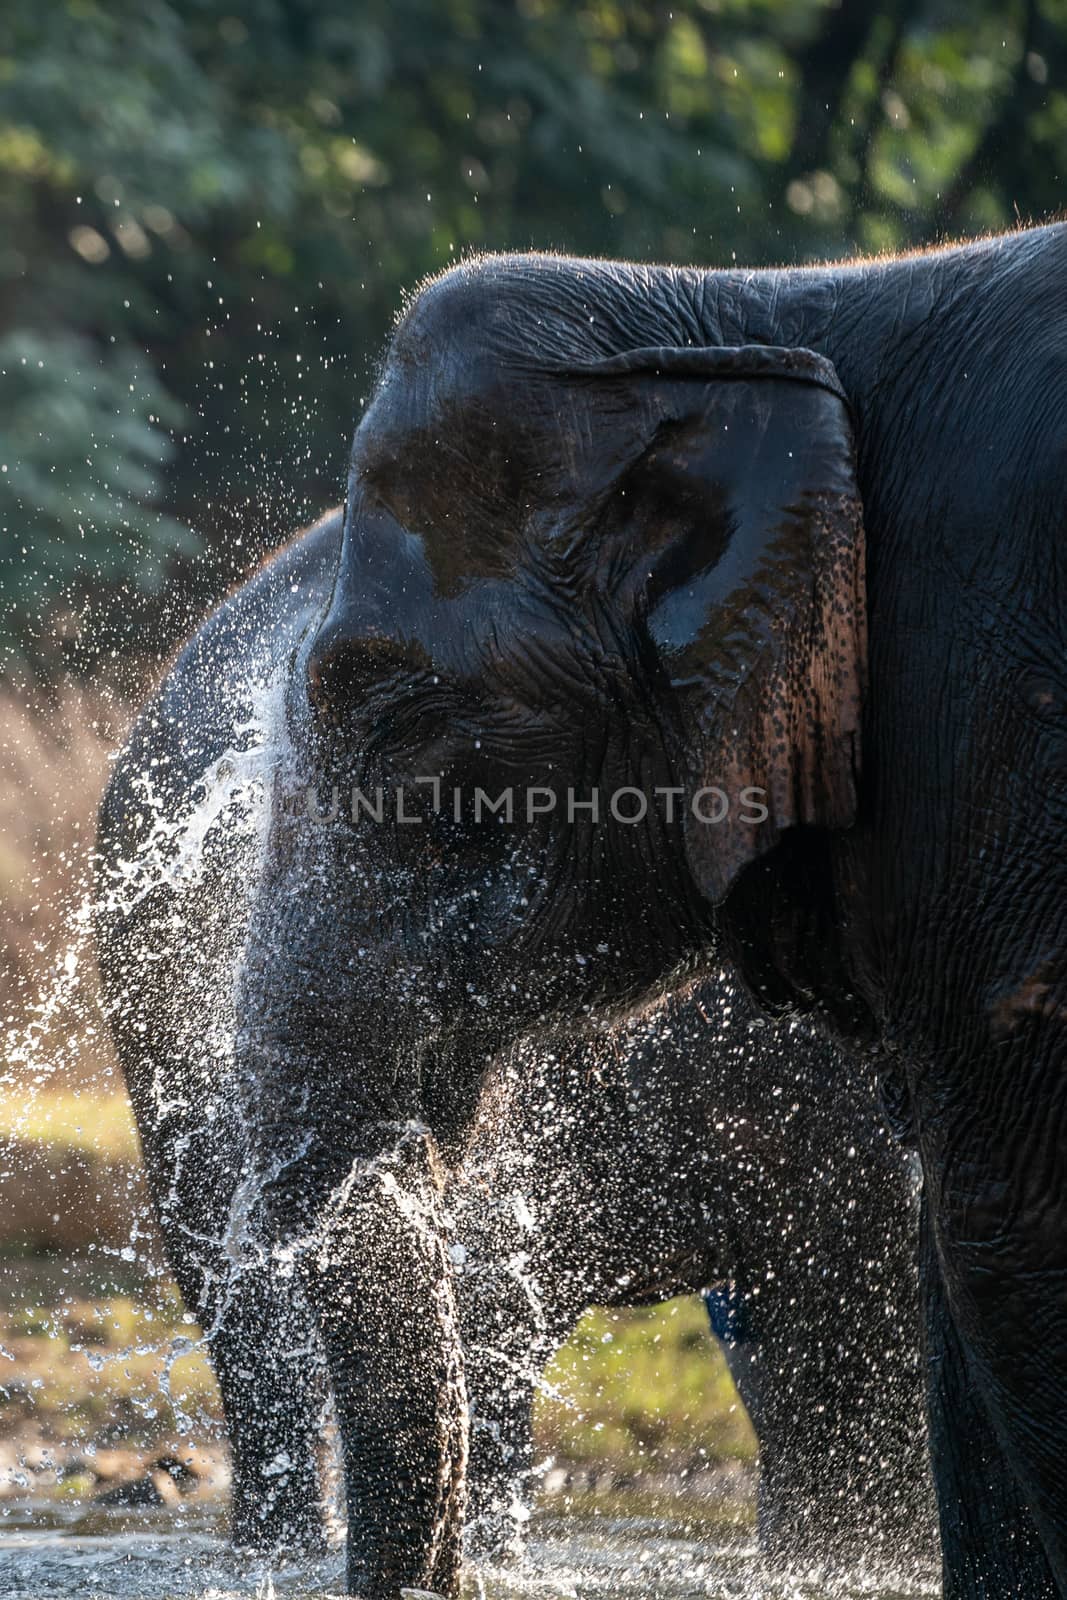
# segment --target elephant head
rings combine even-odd
[[[356,435],[341,555],[331,605],[295,663],[294,695],[307,679],[309,768],[320,775],[340,753],[349,777],[405,787],[422,827],[401,838],[431,901],[440,929],[418,934],[454,1020],[470,995],[504,980],[511,1009],[536,1016],[552,1006],[640,990],[713,936],[711,907],[793,827],[845,828],[855,817],[865,645],[864,536],[847,404],[831,363],[806,349],[669,345],[666,315],[658,344],[619,349],[620,333],[591,330],[555,280],[546,286],[571,316],[551,333],[561,352],[541,352],[537,268],[523,261],[461,270],[423,291],[397,332],[379,389]],[[459,908],[460,935],[450,932],[446,908]]]
[[[719,909],[752,865],[778,856],[783,835],[846,827],[855,816],[865,650],[864,543],[847,404],[831,363],[806,349],[699,344],[682,325],[672,275],[597,267],[594,291],[573,264],[519,260],[463,267],[422,291],[397,329],[377,392],[356,433],[338,568],[329,605],[293,657],[286,694],[292,764],[280,780],[242,976],[243,1038],[264,1180],[282,1247],[292,1249],[324,1327],[345,1448],[353,1590],[391,1597],[402,1584],[449,1591],[454,1582],[465,1456],[463,1386],[437,1158],[470,1114],[488,1051],[541,1018],[624,1002],[714,949],[725,926]],[[767,929],[745,957],[767,988],[798,982],[804,955],[794,899],[766,906]]]

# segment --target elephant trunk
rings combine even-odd
[[[272,1210],[287,1214],[294,1258],[323,1337],[343,1449],[348,1527],[348,1589],[366,1600],[395,1600],[404,1587],[452,1595],[457,1585],[467,1451],[467,1405],[450,1264],[441,1226],[441,1185],[432,1135],[418,1123],[378,1122],[364,1128],[357,1154],[307,1150],[272,1197]],[[303,1219],[296,1235],[292,1226],[298,1209]]]
[[[362,838],[355,830],[319,825],[286,791],[281,778],[237,983],[239,1076],[270,1235],[280,1267],[298,1274],[322,1338],[341,1438],[348,1517],[348,1585],[363,1600],[396,1600],[402,1588],[456,1592],[467,1450],[467,1407],[450,1263],[442,1222],[442,1178],[434,1136],[425,1123],[419,1043],[432,1021],[422,962],[407,960],[398,925],[402,897],[377,863],[361,854]]]

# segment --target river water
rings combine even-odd
[[[36,1260],[0,1255],[0,1358],[0,1476],[0,1600],[269,1600],[273,1596],[320,1600],[343,1593],[341,1530],[335,1511],[331,1520],[335,1550],[322,1560],[273,1568],[235,1555],[224,1538],[229,1475],[213,1388],[207,1388],[204,1358],[187,1354],[170,1373],[166,1387],[177,1414],[192,1410],[186,1431],[160,1416],[160,1365],[185,1330],[166,1288],[119,1259],[106,1268],[70,1256]],[[600,1470],[547,1473],[530,1523],[526,1558],[518,1568],[466,1572],[463,1600],[740,1600],[843,1600],[856,1595],[881,1600],[938,1594],[937,1574],[873,1571],[768,1573],[763,1567],[752,1540],[753,1480],[752,1468],[722,1462],[680,1474],[653,1468],[620,1479]],[[197,1485],[155,1507],[101,1505],[98,1497],[120,1482],[148,1485],[145,1468],[162,1450],[196,1463]]]
[[[595,1509],[545,1510],[535,1514],[524,1564],[511,1570],[467,1571],[462,1600],[697,1600],[850,1600],[902,1600],[939,1593],[932,1575],[902,1575],[861,1569],[850,1573],[798,1572],[775,1576],[764,1571],[750,1539],[716,1523],[713,1514],[694,1521],[690,1509],[661,1504],[658,1515],[638,1514],[624,1503],[598,1498]],[[227,1548],[214,1513],[157,1514],[60,1513],[30,1506],[8,1508],[0,1538],[0,1600],[266,1600],[286,1596],[322,1600],[343,1593],[341,1551],[317,1561],[274,1567],[239,1559]]]

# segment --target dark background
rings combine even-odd
[[[339,498],[348,439],[403,291],[472,249],[539,248],[718,265],[788,263],[913,246],[1055,215],[1067,128],[1067,0],[838,0],[583,0],[4,0],[0,25],[0,638],[8,673],[96,665],[116,646],[165,651],[188,614],[201,610],[270,546]]]

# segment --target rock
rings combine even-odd
[[[152,1475],[147,1474],[140,1478],[120,1484],[94,1496],[94,1504],[104,1507],[131,1508],[157,1508],[168,1503]]]
[[[169,1454],[164,1454],[157,1458],[152,1464],[149,1470],[154,1474],[166,1474],[176,1486],[180,1494],[186,1495],[195,1491],[199,1484],[200,1476],[188,1462],[184,1462]]]
[[[163,1454],[154,1460],[142,1476],[119,1484],[94,1496],[94,1502],[97,1506],[131,1508],[157,1508],[165,1505],[176,1506],[183,1496],[193,1493],[200,1485],[200,1475],[187,1463],[170,1454]]]

